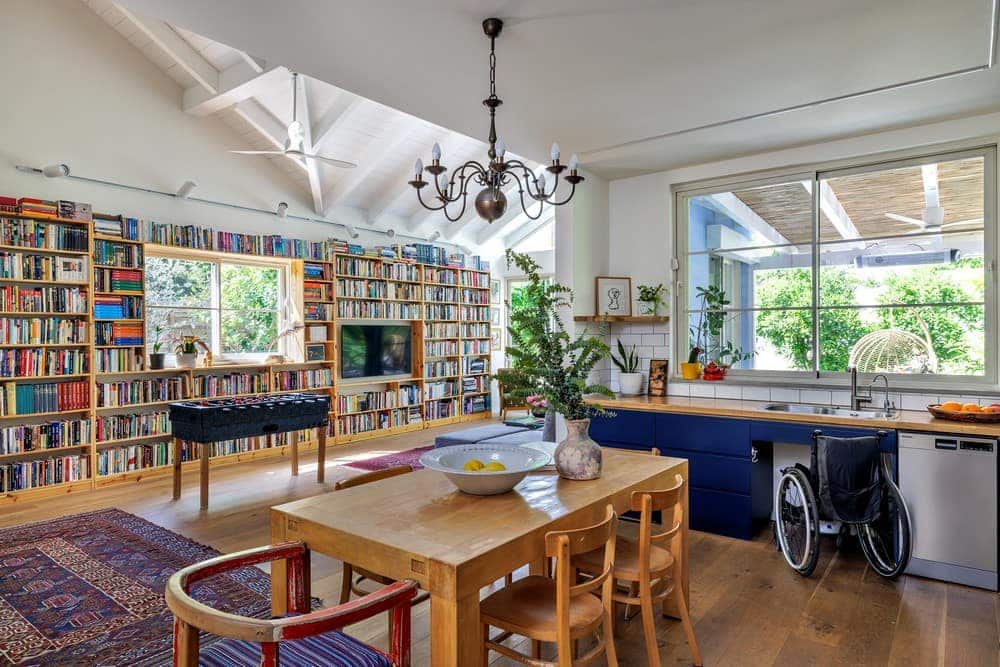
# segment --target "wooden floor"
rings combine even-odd
[[[1000,597],[989,592],[912,577],[888,583],[868,569],[860,553],[839,554],[829,542],[814,576],[804,580],[787,568],[766,534],[751,542],[692,532],[691,607],[706,665],[1000,665]],[[306,457],[299,478],[290,477],[286,459],[245,463],[213,470],[211,510],[199,512],[197,474],[187,475],[182,500],[171,502],[170,477],[35,502],[0,505],[0,527],[41,520],[106,507],[119,507],[224,552],[267,543],[269,506],[320,493],[354,472],[337,466],[355,459],[422,446],[432,441],[432,430],[334,448],[328,455],[327,484],[321,487],[315,483],[315,457]],[[658,637],[663,665],[690,664],[690,656],[678,621],[658,619]],[[339,599],[340,563],[316,556],[313,568],[314,593],[331,605]],[[646,665],[640,621],[629,621],[616,641],[621,665]],[[414,666],[429,664],[428,609],[426,604],[414,610]],[[385,622],[381,618],[351,627],[350,633],[377,646],[385,646]],[[457,425],[440,430],[456,430],[468,425]],[[498,658],[493,665],[508,665]]]

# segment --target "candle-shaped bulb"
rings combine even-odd
[[[497,140],[495,147],[495,152],[498,158],[503,159],[506,152],[506,147],[505,143],[502,138]]]
[[[553,161],[558,161],[560,157],[560,149],[558,143],[553,143],[550,152],[550,156]]]
[[[416,177],[419,179],[422,174],[423,169],[423,165],[422,160],[418,158],[415,162],[414,169]]]
[[[432,148],[432,159],[436,161],[440,161],[441,157],[441,148],[439,143],[435,142]]]
[[[538,176],[536,181],[539,192],[544,192],[546,185],[546,178],[544,172]]]
[[[579,164],[578,159],[576,153],[572,154],[572,155],[568,166],[570,170],[577,170]]]
[[[446,170],[439,175],[439,184],[441,189],[444,190],[447,188],[448,182],[448,171]]]

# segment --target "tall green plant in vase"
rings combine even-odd
[[[506,256],[508,270],[515,268],[528,279],[523,298],[517,307],[510,306],[509,343],[506,350],[512,369],[495,375],[499,380],[512,386],[529,387],[526,391],[544,396],[551,410],[565,417],[568,435],[555,449],[555,466],[560,475],[568,479],[585,480],[600,477],[602,463],[600,447],[588,436],[590,417],[611,414],[586,399],[588,395],[597,394],[614,398],[613,392],[602,384],[588,384],[588,377],[599,362],[608,356],[609,348],[602,339],[585,332],[574,336],[567,331],[559,311],[571,308],[573,296],[570,288],[556,283],[545,283],[539,273],[540,266],[529,256],[508,250]]]

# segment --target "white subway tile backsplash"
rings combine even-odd
[[[849,391],[831,391],[831,404],[837,406],[849,406],[851,401]]]
[[[617,341],[621,341],[626,346],[643,344],[642,335],[629,333],[627,334],[623,334],[612,338],[609,343],[613,350],[617,350]]]
[[[800,401],[800,390],[796,389],[780,387],[772,387],[770,391],[771,396],[770,400],[774,401],[783,402],[795,403]]]
[[[668,346],[654,346],[653,351],[654,358],[663,359],[669,358],[670,350]]]
[[[673,396],[681,396],[686,397],[690,396],[690,385],[678,382],[674,383],[672,382],[668,382],[668,395]]]
[[[647,346],[663,346],[665,343],[665,338],[663,334],[657,334],[654,333],[650,334],[641,334],[641,344]]]
[[[690,384],[690,394],[692,397],[713,398],[715,397],[715,389],[714,385],[703,383]]]
[[[722,382],[715,385],[715,394],[716,398],[731,399],[742,399],[742,394],[741,387],[736,385],[730,385]]]
[[[770,401],[770,388],[765,386],[741,386],[741,397],[744,400],[759,401]]]
[[[800,401],[804,403],[827,405],[831,404],[832,397],[830,390],[824,390],[802,389],[800,392]]]

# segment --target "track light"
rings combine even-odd
[[[55,178],[68,176],[70,173],[70,168],[65,164],[59,163],[61,164],[56,164],[44,166],[41,171],[44,176],[50,178]]]
[[[287,214],[288,204],[285,202],[279,202],[276,209],[276,215],[280,218],[285,218]]]
[[[352,225],[348,225],[346,228],[349,235],[353,240],[359,237],[359,233],[356,228]]]
[[[395,229],[390,228],[385,231],[385,235],[390,239],[395,237],[396,233]]]
[[[176,197],[180,199],[187,199],[191,193],[198,185],[195,181],[187,180],[182,185],[176,192]]]
[[[430,235],[428,241],[433,243],[435,241],[439,238],[441,237],[441,232],[436,230]]]

